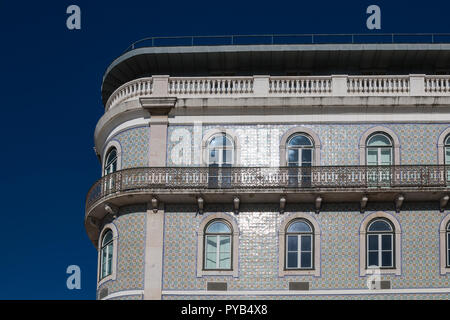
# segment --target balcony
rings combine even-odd
[[[450,76],[412,75],[360,76],[334,75],[328,76],[291,77],[287,76],[280,77],[268,76],[233,77],[180,77],[158,76],[137,79],[124,84],[114,91],[106,103],[106,110],[113,108],[119,104],[136,98],[150,96],[160,97],[164,96],[182,98],[225,98],[292,97],[370,97],[423,96],[450,96]]]
[[[199,195],[207,202],[223,203],[230,201],[237,195],[244,201],[255,202],[278,202],[281,195],[285,195],[290,202],[312,202],[319,195],[327,202],[360,201],[362,196],[368,196],[369,201],[392,201],[401,193],[407,201],[432,201],[441,199],[450,190],[447,186],[450,179],[450,168],[438,165],[402,165],[400,166],[332,166],[310,167],[231,167],[227,168],[207,167],[154,167],[125,169],[103,177],[92,186],[87,195],[86,202],[86,215],[95,216],[101,204],[107,202],[118,206],[140,202],[147,203],[154,195],[163,202],[180,203],[194,203]]]

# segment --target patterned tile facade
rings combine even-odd
[[[137,127],[130,129],[126,130],[119,133],[114,136],[105,143],[105,146],[107,146],[109,141],[113,140],[117,141],[120,145],[122,150],[122,159],[121,168],[123,169],[137,167],[144,167],[149,165],[148,160],[149,156],[149,137],[150,131],[149,127]]]
[[[450,125],[446,124],[408,124],[331,124],[309,125],[288,125],[284,124],[274,125],[225,125],[220,127],[235,132],[241,146],[240,165],[245,166],[279,166],[279,145],[282,135],[291,128],[301,126],[312,129],[319,137],[321,145],[321,165],[359,165],[359,143],[362,135],[369,129],[376,126],[381,126],[391,129],[398,137],[400,141],[400,156],[401,164],[437,164],[437,143],[440,133]],[[194,134],[194,126],[178,125],[168,127],[168,143],[167,166],[183,166],[198,165],[201,152],[198,150],[203,134],[209,130],[218,128],[217,126],[207,125],[200,127],[202,134]]]
[[[124,290],[142,290],[144,287],[144,273],[146,218],[146,206],[137,205],[120,208],[118,219],[113,220],[118,232],[118,248],[117,273],[116,280],[107,281],[98,288],[97,292],[99,292],[104,288],[108,288],[108,294]]]
[[[321,273],[320,277],[308,276],[291,276],[279,277],[278,272],[278,235],[279,227],[283,219],[289,219],[289,214],[280,215],[275,208],[269,205],[244,206],[237,217],[230,213],[237,220],[240,234],[239,263],[239,277],[223,276],[205,276],[200,278],[196,276],[197,233],[200,222],[207,214],[197,216],[194,209],[187,206],[167,206],[165,222],[163,290],[205,290],[207,281],[227,281],[229,290],[283,290],[288,288],[289,281],[310,281],[310,289],[366,289],[366,277],[359,276],[359,227],[364,217],[374,211],[385,211],[396,217],[402,228],[402,272],[401,276],[389,275],[381,275],[382,280],[391,280],[392,288],[398,289],[440,287],[448,287],[450,283],[449,277],[439,275],[439,245],[438,230],[440,222],[444,215],[437,210],[432,210],[436,205],[432,203],[407,203],[401,213],[395,213],[391,204],[372,204],[365,214],[360,214],[356,204],[326,204],[319,215],[314,214],[311,207],[300,205],[290,206],[287,211],[294,212],[308,212],[319,223],[321,230]]]

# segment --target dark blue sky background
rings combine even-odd
[[[0,299],[95,299],[97,252],[86,235],[83,224],[85,196],[89,188],[100,175],[100,166],[93,150],[93,135],[95,126],[103,111],[100,92],[103,73],[110,62],[124,51],[133,41],[150,36],[282,33],[375,33],[366,29],[366,7],[377,3],[382,9],[382,32],[450,32],[450,5],[448,1],[299,1],[180,1],[86,1],[75,0],[71,1],[0,1],[1,76],[0,80],[1,132],[0,237]],[[73,3],[81,7],[82,14],[81,31],[71,31],[66,28],[66,8]],[[67,290],[66,285],[66,267],[73,264],[80,265],[82,274],[81,290]]]

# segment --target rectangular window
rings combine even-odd
[[[384,267],[386,268],[393,267],[393,234],[369,234],[367,237],[367,267]]]
[[[447,267],[450,267],[450,232],[447,232]]]
[[[312,269],[312,235],[288,235],[287,238],[286,265],[286,269]]]
[[[219,269],[231,270],[231,237],[222,235],[210,235],[206,236],[205,243],[205,269],[210,269],[214,270]]]

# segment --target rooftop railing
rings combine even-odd
[[[258,189],[301,190],[335,189],[339,190],[352,188],[363,189],[415,188],[421,190],[428,188],[446,188],[450,179],[450,167],[442,165],[400,165],[398,166],[328,166],[306,167],[229,167],[225,168],[209,167],[156,167],[134,168],[118,171],[103,177],[94,184],[89,191],[86,198],[86,207],[87,211],[97,202],[103,198],[128,192],[151,192],[157,189],[164,189],[175,194],[177,190],[220,190],[224,191],[229,190]]]
[[[146,47],[185,46],[207,46],[230,45],[275,45],[298,44],[353,44],[402,43],[450,43],[450,33],[380,33],[360,34],[356,33],[354,34],[270,34],[248,35],[225,35],[203,36],[187,36],[149,37],[141,39],[132,43],[125,51],[126,52],[139,48]]]
[[[450,96],[450,76],[406,75],[357,76],[337,75],[329,76],[280,76],[218,77],[180,77],[158,76],[137,79],[124,84],[114,91],[106,103],[106,111],[125,101],[138,97],[154,95],[158,97],[173,96],[180,98],[194,98],[229,97],[234,98],[245,97],[315,97],[338,96]],[[158,80],[158,86],[153,85]]]

